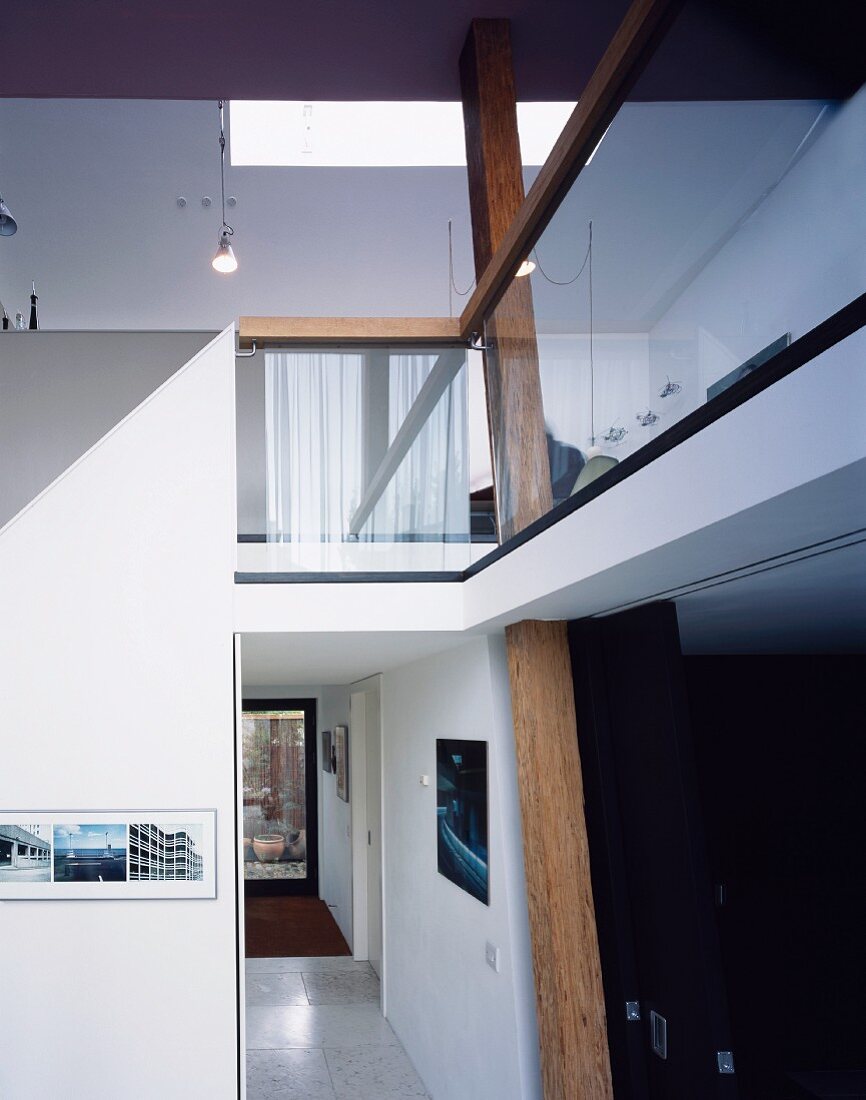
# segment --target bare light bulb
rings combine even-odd
[[[212,261],[212,266],[214,270],[220,273],[232,273],[237,269],[238,264],[229,240],[229,234],[224,231],[220,235],[218,247]]]
[[[527,257],[520,265],[514,277],[524,277],[532,273],[536,267],[536,263]]]

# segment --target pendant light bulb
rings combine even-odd
[[[524,277],[529,275],[536,269],[536,263],[529,258],[526,258],[520,265],[514,277]]]
[[[236,258],[230,243],[230,235],[224,227],[220,234],[218,247],[212,261],[212,266],[215,271],[222,273],[232,273],[237,269],[238,265]]]
[[[219,273],[233,273],[237,268],[238,264],[229,239],[234,235],[234,229],[225,222],[225,153],[224,110],[224,101],[220,99],[218,103],[220,124],[219,144],[220,148],[220,170],[222,217],[222,225],[218,241],[218,248],[212,260],[212,268]]]

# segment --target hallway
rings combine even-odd
[[[246,960],[247,1100],[407,1100],[428,1095],[392,1029],[379,1010],[379,980],[368,963],[342,957],[309,957],[301,958],[255,958]]]

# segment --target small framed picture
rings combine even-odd
[[[346,726],[336,726],[334,730],[334,740],[336,783],[337,795],[344,801],[349,802],[348,773],[349,762],[348,757],[348,730]]]
[[[322,755],[322,770],[329,773],[333,773],[332,744],[332,734],[330,730],[324,730],[321,735],[322,741],[321,749]]]

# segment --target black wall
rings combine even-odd
[[[768,1100],[805,1095],[788,1081],[789,1070],[866,1070],[866,659],[859,657],[688,657],[684,661],[697,775],[712,878],[725,886],[725,904],[716,909],[741,1094],[747,1100]]]

